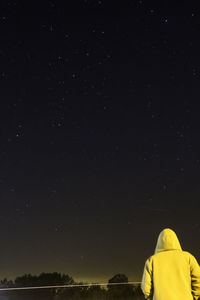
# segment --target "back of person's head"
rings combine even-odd
[[[162,230],[158,237],[157,244],[155,249],[155,253],[158,253],[163,251],[172,250],[182,250],[180,243],[175,232],[172,230],[168,228]]]

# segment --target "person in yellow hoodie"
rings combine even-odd
[[[175,232],[168,228],[162,231],[159,235],[154,255],[147,259],[144,269],[141,286],[143,292],[146,299],[161,300],[197,300],[200,296],[200,267],[195,258],[195,257],[188,252],[182,250],[181,246]]]

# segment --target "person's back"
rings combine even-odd
[[[200,296],[200,268],[194,257],[189,253],[182,250],[175,232],[170,229],[165,229],[160,233],[154,255],[149,258],[146,262],[143,275],[141,287],[146,299],[147,298],[152,298],[155,300],[189,300],[198,299]]]

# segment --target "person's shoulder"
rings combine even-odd
[[[148,259],[151,260],[152,260],[156,257],[158,253],[155,253],[151,255],[151,257],[150,255]]]
[[[192,254],[190,252],[182,250],[182,252],[183,254],[188,256],[192,256]]]
[[[190,252],[186,251],[182,251],[182,253],[186,256],[190,257],[194,257]]]
[[[196,261],[196,257],[195,259],[194,254],[193,256],[190,252],[186,251],[182,251],[183,255],[188,258],[189,261]]]
[[[146,263],[151,263],[154,257],[154,255],[149,256],[146,260]]]
[[[155,255],[153,255],[149,257],[148,257],[145,262],[145,269],[150,273],[152,269],[153,261],[153,257]]]

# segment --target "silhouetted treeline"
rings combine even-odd
[[[108,280],[108,284],[106,288],[104,288],[98,285],[80,287],[76,287],[44,289],[27,290],[11,291],[0,291],[0,299],[4,300],[69,300],[128,300],[144,300],[141,290],[139,285],[130,285],[126,284],[116,285],[112,285],[112,283],[122,283],[120,282],[128,283],[128,277],[123,274],[117,274]],[[24,275],[16,278],[14,281],[8,280],[6,278],[0,281],[0,288],[27,287],[42,286],[69,285],[73,285],[75,286],[82,283],[75,282],[72,277],[68,275],[55,272],[53,273],[42,273],[38,276],[29,274]]]

